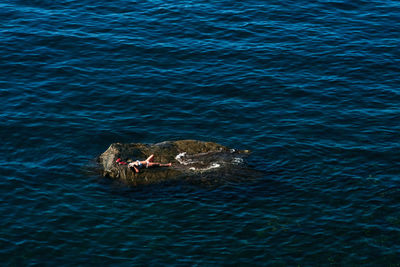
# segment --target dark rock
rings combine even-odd
[[[211,183],[241,176],[246,176],[247,167],[245,163],[244,158],[248,156],[250,152],[246,150],[242,151],[228,148],[213,142],[205,142],[194,140],[181,140],[179,141],[168,141],[151,145],[147,144],[135,143],[126,144],[118,143],[113,143],[104,153],[99,156],[98,160],[100,164],[103,176],[118,179],[132,185],[150,184],[179,179],[202,182],[200,183]],[[115,162],[119,158],[125,161],[145,160],[150,154],[154,154],[154,161],[162,163],[172,163],[172,167],[164,167],[142,168],[138,174],[125,165],[120,165]]]

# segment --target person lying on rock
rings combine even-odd
[[[139,173],[141,168],[146,167],[146,168],[153,167],[169,167],[173,164],[171,163],[166,164],[158,163],[154,162],[154,156],[152,153],[145,161],[141,161],[137,160],[133,162],[128,163],[123,161],[119,158],[115,161],[121,165],[128,165],[128,167],[132,169],[136,172]]]

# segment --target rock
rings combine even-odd
[[[120,180],[134,186],[161,182],[180,179],[205,183],[209,183],[216,182],[231,178],[238,177],[247,169],[244,159],[251,153],[247,150],[242,151],[228,148],[217,143],[192,140],[180,140],[178,141],[168,141],[151,145],[147,144],[135,143],[124,144],[120,143],[113,143],[98,159],[101,169],[102,175],[108,177]],[[125,165],[120,165],[115,162],[119,158],[126,161],[144,160],[153,153],[154,155],[154,161],[162,163],[172,163],[172,167],[164,167],[142,168],[138,174]]]

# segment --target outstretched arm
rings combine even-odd
[[[139,172],[139,168],[136,166],[134,162],[130,162],[132,163],[129,163],[128,167],[133,168],[135,171],[136,172],[138,173]]]

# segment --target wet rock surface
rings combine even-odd
[[[177,141],[170,141],[154,144],[128,143],[114,143],[102,154],[98,158],[101,170],[103,176],[121,180],[121,181],[133,186],[158,183],[166,181],[181,180],[210,184],[230,180],[240,179],[249,176],[250,169],[247,165],[245,159],[250,153],[249,151],[232,149],[213,142],[206,142],[194,140],[181,140]],[[121,165],[115,162],[119,158],[127,162],[139,160],[144,160],[152,154],[154,154],[154,162],[165,163],[172,163],[172,167],[162,167],[142,168],[138,174],[126,165]]]

